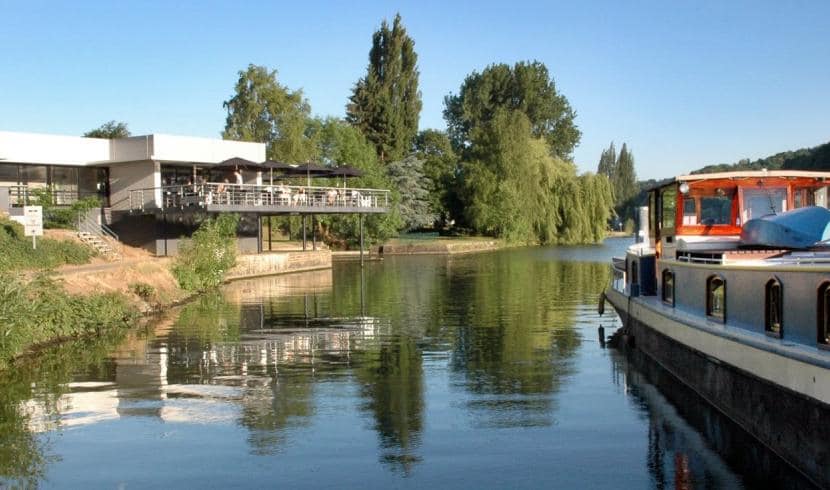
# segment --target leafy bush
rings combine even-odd
[[[80,199],[68,206],[58,206],[54,204],[55,200],[52,191],[48,188],[32,189],[30,201],[33,205],[39,205],[43,207],[44,225],[45,228],[54,228],[71,229],[75,228],[77,220],[79,214],[86,215],[90,210],[101,207],[101,201],[96,197],[92,196]]]
[[[156,296],[156,288],[149,284],[141,282],[129,284],[129,289],[134,293],[145,301],[149,301]]]
[[[217,287],[223,282],[227,271],[234,266],[236,258],[236,232],[239,221],[239,216],[234,214],[222,214],[216,218],[207,220],[201,224],[200,228],[193,234],[191,242],[181,248],[173,267],[173,273],[182,288],[189,291],[203,291]]]
[[[0,261],[0,271],[35,269],[48,269],[67,264],[87,264],[94,253],[90,248],[74,242],[44,238],[37,238],[37,249],[33,251],[31,237],[24,237],[22,225],[8,219],[0,218]]]
[[[107,329],[128,325],[135,315],[135,311],[127,302],[124,296],[116,293],[94,294],[86,296],[69,295],[52,279],[46,275],[40,275],[28,283],[24,283],[15,277],[4,273],[0,273],[0,368],[4,367],[10,360],[35,344],[55,339],[97,333]]]

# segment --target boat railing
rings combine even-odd
[[[723,257],[721,253],[713,254],[709,254],[697,252],[677,251],[676,254],[676,261],[681,262],[699,264],[719,265],[723,263]]]

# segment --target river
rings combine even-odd
[[[773,456],[646,360],[605,347],[597,335],[601,324],[609,334],[621,325],[614,313],[596,314],[597,295],[609,283],[609,257],[621,253],[629,240],[609,239],[603,246],[515,249],[470,255],[392,257],[360,267],[356,262],[336,263],[332,270],[239,281],[172,311],[150,325],[131,332],[63,344],[46,350],[0,381],[0,484],[68,488],[222,487],[359,488],[740,488],[767,485],[799,486],[803,484]]]

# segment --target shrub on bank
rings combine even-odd
[[[234,265],[236,260],[236,232],[239,221],[239,216],[234,214],[222,214],[216,218],[206,220],[194,234],[191,241],[180,249],[172,270],[181,288],[188,291],[203,291],[217,287],[223,282],[226,274]]]
[[[37,250],[32,250],[32,237],[25,237],[22,225],[6,218],[0,218],[0,267],[0,271],[43,269],[48,269],[67,264],[83,264],[89,262],[94,253],[91,249],[78,243],[64,240],[55,240],[41,237],[37,238]]]
[[[101,332],[105,330],[129,325],[136,315],[134,308],[129,305],[124,296],[116,293],[98,293],[86,296],[69,295],[50,277],[42,274],[27,284],[7,273],[0,273],[0,370],[11,360],[33,345],[61,338],[72,337]]]

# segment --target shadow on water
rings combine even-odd
[[[450,486],[510,484],[505,474],[527,484],[561,483],[562,472],[546,470],[544,465],[561,464],[565,481],[615,485],[615,480],[592,480],[570,448],[587,437],[594,457],[616,457],[606,439],[615,435],[581,431],[588,423],[574,406],[593,403],[597,395],[574,394],[577,378],[612,402],[620,382],[648,422],[607,411],[602,413],[639,437],[628,445],[648,449],[640,458],[624,453],[630,466],[653,487],[735,486],[767,480],[749,473],[776,469],[773,459],[734,474],[732,455],[724,462],[706,439],[725,440],[725,454],[754,455],[743,440],[725,438],[726,425],[682,395],[663,395],[662,379],[612,351],[601,350],[595,342],[597,295],[609,281],[609,266],[593,259],[596,248],[579,255],[578,249],[521,249],[466,256],[389,258],[382,262],[337,264],[333,270],[234,282],[222,291],[206,295],[170,313],[149,330],[119,337],[65,344],[45,351],[43,356],[0,383],[0,483],[38,484],[51,476],[77,485],[128,482],[151,487],[180,474],[183,482],[231,482],[218,468],[195,463],[209,454],[257,483],[287,482],[291,486],[337,483],[392,485],[411,479],[419,485],[441,481]],[[88,457],[118,473],[117,479],[97,479],[80,471],[74,446],[55,437],[60,433],[87,444]],[[158,475],[132,473],[131,456],[147,466],[171,459],[180,465]],[[604,355],[610,356],[614,382],[596,366]],[[124,451],[95,453],[94,444],[105,441]],[[344,482],[344,464],[362,479]],[[291,470],[317,479],[291,479]],[[513,476],[504,461],[524,470]],[[788,483],[789,475],[773,482]]]

